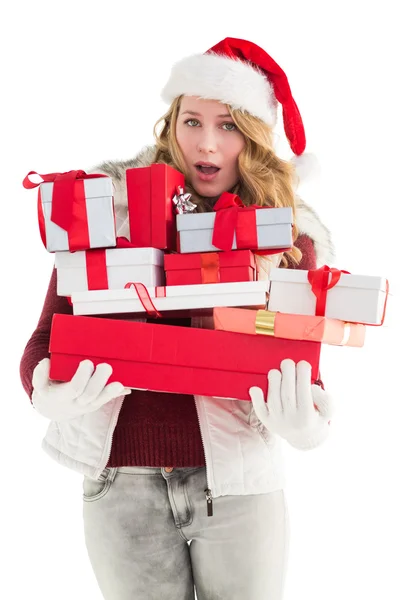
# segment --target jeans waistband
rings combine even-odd
[[[123,466],[121,467],[117,467],[116,470],[118,473],[133,474],[143,474],[143,475],[161,473],[162,471],[162,467],[153,467],[131,466]],[[199,469],[203,469],[206,467],[174,467],[173,472],[177,471],[178,472],[188,472]]]
[[[161,467],[157,467],[127,466],[123,466],[121,467],[117,467],[117,472],[121,473],[132,474],[150,474],[161,473]]]

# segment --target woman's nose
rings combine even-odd
[[[198,151],[205,154],[209,153],[216,152],[217,148],[217,143],[215,134],[211,131],[204,130],[198,141]]]

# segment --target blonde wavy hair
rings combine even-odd
[[[232,109],[228,104],[228,109],[233,121],[240,132],[244,135],[245,145],[238,158],[239,182],[229,192],[237,194],[246,206],[252,205],[276,207],[291,207],[293,212],[293,219],[296,223],[296,199],[293,187],[294,167],[290,162],[280,159],[273,150],[273,133],[271,128],[261,120],[247,113]],[[179,113],[182,96],[178,96],[172,103],[168,111],[155,123],[153,131],[156,145],[155,163],[164,163],[173,167],[183,173],[186,179],[185,190],[192,194],[191,200],[197,205],[198,212],[205,212],[212,211],[213,207],[208,198],[200,196],[191,185],[184,158],[176,137],[176,125]],[[291,250],[283,254],[280,266],[287,267],[291,261],[296,266],[300,261],[302,255],[300,250],[294,246]],[[293,229],[293,242],[298,238],[298,230],[295,223]],[[258,260],[261,270],[268,270],[262,267],[264,260]],[[269,260],[269,257],[261,257]]]

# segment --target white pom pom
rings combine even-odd
[[[321,173],[321,169],[320,164],[317,158],[314,154],[310,153],[304,153],[299,156],[295,155],[290,159],[296,170],[296,174],[299,179],[299,183],[308,182],[319,177]]]

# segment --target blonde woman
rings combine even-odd
[[[283,597],[288,551],[289,527],[281,449],[282,438],[300,450],[315,447],[327,439],[333,402],[320,386],[311,385],[310,364],[283,361],[280,370],[270,371],[267,405],[260,389],[251,388],[252,402],[125,389],[120,383],[107,384],[112,367],[82,361],[71,383],[50,383],[48,344],[52,314],[72,312],[65,298],[57,297],[54,270],[38,326],[28,342],[21,363],[21,379],[34,407],[51,421],[42,448],[61,464],[83,474],[83,511],[86,546],[101,592],[106,600],[194,599],[194,589],[199,600],[277,600]],[[133,161],[104,163],[92,171],[108,173],[114,180],[118,235],[129,236],[125,187],[125,169],[165,162],[184,173],[189,191],[199,211],[210,211],[223,191],[237,192],[246,205],[291,206],[295,216],[295,247],[283,256],[279,267],[309,269],[331,261],[332,249],[329,232],[312,209],[295,196],[296,175],[292,163],[279,159],[273,148],[273,134],[279,100],[282,104],[286,135],[295,155],[301,156],[305,147],[304,129],[285,74],[266,52],[248,41],[227,38],[204,54],[187,57],[174,66],[162,96],[170,104],[168,112],[155,125],[155,147],[146,147]],[[259,259],[261,270],[267,267],[266,258]],[[192,322],[179,320],[181,325],[190,326]]]

